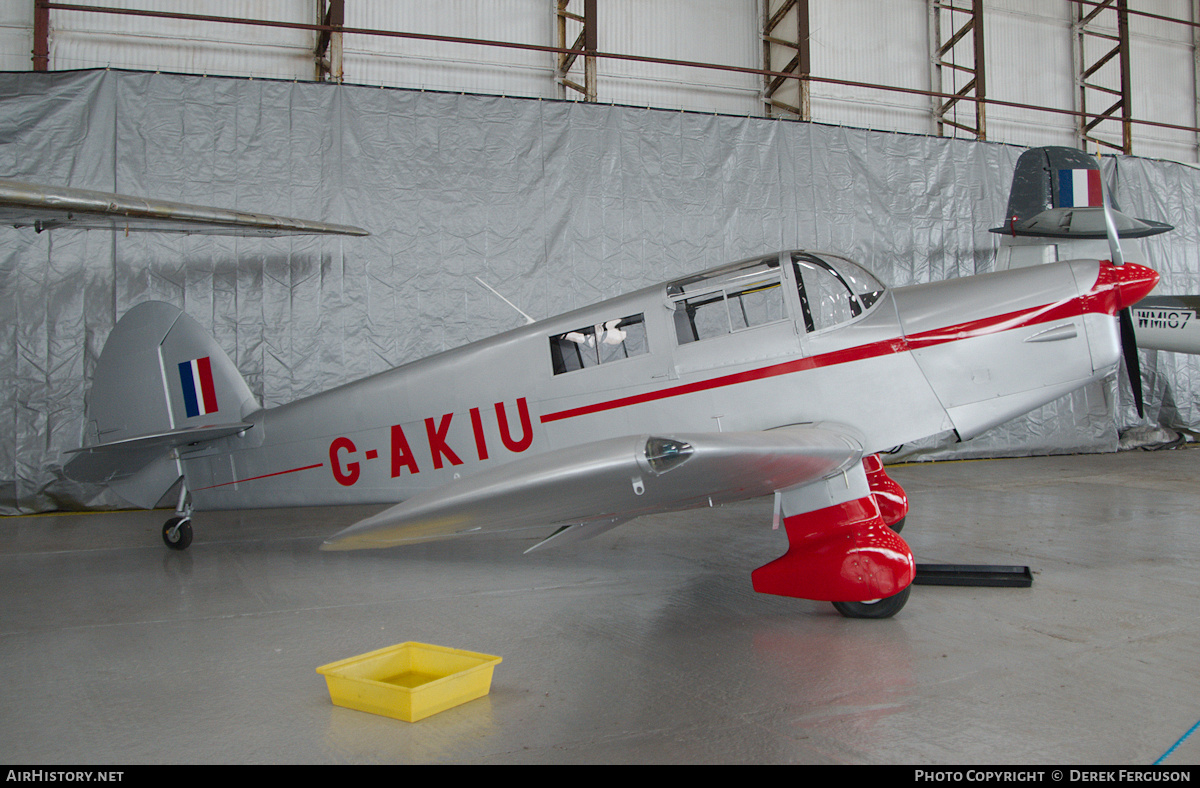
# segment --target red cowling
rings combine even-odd
[[[909,585],[915,576],[915,561],[910,548],[899,535],[886,526],[872,495],[812,512],[785,518],[784,522],[789,540],[789,549],[782,557],[755,570],[752,574],[753,587],[758,592],[822,601],[868,601],[895,595]]]
[[[1117,308],[1122,309],[1130,306],[1139,301],[1150,293],[1159,281],[1159,275],[1152,269],[1132,263],[1126,263],[1116,268],[1117,280]]]
[[[1159,275],[1151,269],[1134,263],[1125,263],[1119,266],[1114,265],[1107,261],[1101,261],[1097,280],[1091,289],[1083,298],[1086,311],[1103,312],[1114,315],[1119,311],[1132,305],[1150,293],[1159,281]]]
[[[906,517],[908,510],[907,496],[901,486],[887,475],[882,461],[878,453],[864,458],[863,463],[870,490],[878,506],[884,523],[890,527],[894,526]]]

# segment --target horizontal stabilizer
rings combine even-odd
[[[487,532],[499,532],[559,525],[575,526],[553,541],[572,541],[566,537],[600,532],[601,527],[652,513],[714,505],[756,497],[833,475],[860,461],[861,443],[847,429],[832,425],[802,425],[763,432],[682,434],[661,437],[627,436],[570,447],[518,460],[418,495],[338,533],[322,546],[328,550],[375,548],[410,542]]]
[[[214,235],[277,236],[289,234],[328,234],[366,236],[368,232],[357,227],[137,197],[90,190],[27,183],[0,178],[0,223],[19,228],[32,227],[37,231],[59,228],[100,229],[123,231],[151,231]]]
[[[192,445],[238,433],[252,427],[250,423],[234,423],[186,428],[131,437],[115,441],[85,447],[67,452],[76,455],[64,465],[64,473],[70,478],[78,482],[108,483],[127,478],[137,473],[154,460],[173,448]]]
[[[991,228],[991,232],[1016,236],[1056,238],[1103,239],[1107,237],[1103,207],[1057,208],[1044,211],[1024,220],[1010,217],[1004,226]],[[1113,210],[1112,215],[1118,236],[1124,238],[1140,238],[1154,235],[1171,230],[1173,226],[1147,219],[1138,219]]]
[[[1004,224],[990,231],[1013,236],[1075,239],[1103,239],[1107,237],[1102,176],[1097,159],[1084,151],[1068,147],[1048,146],[1026,150],[1019,158],[1014,172]],[[1109,206],[1117,235],[1124,238],[1137,238],[1150,236],[1171,230],[1173,226],[1156,221],[1124,215],[1110,197]]]

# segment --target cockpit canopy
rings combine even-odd
[[[684,344],[785,319],[788,315],[786,299],[792,288],[799,296],[799,315],[808,333],[820,331],[855,319],[871,308],[885,291],[884,286],[864,268],[843,257],[834,254],[793,251],[748,260],[668,283],[667,293],[674,307],[677,341]]]
[[[741,334],[749,329],[776,324],[782,329],[790,320],[811,334],[853,321],[872,309],[886,290],[883,285],[862,267],[839,255],[790,250],[734,263],[670,282],[666,285],[667,305],[673,318],[676,344],[682,346],[713,338],[740,335],[746,343],[762,342],[763,334]],[[553,375],[558,375],[649,354],[653,345],[646,313],[616,311],[572,330],[549,336]],[[789,327],[786,332],[794,347],[795,334]]]

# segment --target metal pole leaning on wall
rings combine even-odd
[[[1093,5],[1076,4],[1075,17],[1073,28],[1075,51],[1078,110],[1078,134],[1080,147],[1086,150],[1090,144],[1118,150],[1127,155],[1132,153],[1132,126],[1130,88],[1128,11],[1126,0],[1101,0]],[[1120,145],[1098,136],[1097,127],[1108,120],[1119,120],[1121,126]],[[1116,89],[1102,81],[1101,69],[1115,59],[1118,73]],[[1116,11],[1116,37],[1100,24],[1099,20],[1104,11]],[[1089,99],[1093,104],[1100,95],[1115,97],[1115,101],[1100,112],[1089,111]],[[1111,47],[1097,55],[1093,53],[1091,43],[1099,41],[1111,42]]]
[[[32,58],[34,71],[48,71],[49,53],[49,18],[50,10],[42,0],[34,0],[34,18]]]
[[[317,33],[317,40],[314,52],[316,81],[342,82],[344,77],[343,58],[343,34],[341,30],[344,24],[345,0],[317,0],[317,24],[322,27]]]
[[[782,72],[777,76],[764,75],[762,99],[767,116],[773,116],[777,109],[806,121],[811,120],[811,72],[809,6],[808,0],[764,0],[762,29],[763,65],[764,72]],[[795,88],[795,97],[791,96],[791,85]],[[785,31],[795,29],[794,37]],[[783,93],[786,89],[789,101],[785,100]],[[775,66],[779,62],[783,62],[783,66]],[[792,75],[790,79],[782,74]]]
[[[935,99],[933,103],[934,125],[938,136],[945,136],[946,126],[964,131],[981,140],[986,140],[986,96],[983,0],[972,0],[960,6],[961,0],[928,0],[929,25],[931,48],[931,83],[936,92],[952,94],[948,99]],[[958,119],[957,105],[964,99],[974,104],[974,126]],[[960,64],[957,57],[960,52],[969,56],[970,64]],[[969,78],[961,87],[955,88],[959,74]],[[971,45],[969,49],[957,46],[969,36]],[[958,15],[966,15],[960,25]],[[949,36],[944,35],[949,30],[954,30]]]
[[[559,87],[559,98],[566,98],[568,89],[580,95],[585,101],[593,102],[597,101],[597,56],[598,44],[596,0],[583,0],[583,14],[574,13],[569,7],[572,0],[555,0],[557,43],[560,50],[556,59],[555,80]],[[570,72],[581,52],[584,56],[582,84],[570,79]],[[581,27],[577,37],[572,44],[568,45],[568,22],[578,23]]]

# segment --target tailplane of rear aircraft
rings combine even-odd
[[[1174,229],[1171,225],[1153,220],[1133,217],[1120,211],[1105,184],[1098,160],[1084,151],[1065,147],[1044,147],[1027,150],[1019,157],[1014,173],[1004,223],[990,231],[1002,235],[995,265],[996,270],[1022,268],[1066,259],[1126,256],[1144,260],[1145,253],[1139,246],[1140,240]],[[1143,349],[1200,354],[1200,297],[1193,295],[1157,295],[1142,299],[1128,312],[1122,312],[1122,330],[1127,345]],[[1114,242],[1115,238],[1134,240],[1124,252]],[[1140,397],[1136,373],[1131,380],[1136,402]],[[1126,353],[1128,366],[1137,367],[1136,353]]]
[[[1085,152],[1074,148],[1050,146],[1027,150],[1019,157],[1013,177],[1004,223],[990,231],[1012,237],[1064,238],[1103,240],[1107,239],[1102,174],[1096,159]],[[1171,230],[1173,226],[1157,221],[1135,218],[1121,212],[1109,194],[1110,215],[1120,238],[1143,238]]]

